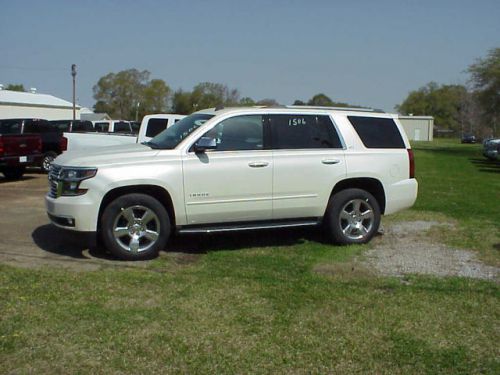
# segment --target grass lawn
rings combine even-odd
[[[107,267],[95,272],[75,272],[52,268],[29,270],[0,266],[0,373],[30,373],[43,374],[66,373],[176,373],[205,374],[264,373],[489,374],[500,373],[499,288],[497,283],[467,279],[409,276],[403,280],[376,276],[362,270],[353,270],[345,265],[370,246],[335,247],[321,243],[314,232],[288,230],[177,239],[174,244],[185,253],[163,255],[143,269]],[[483,163],[479,146],[442,142],[415,145],[420,194],[416,207],[387,220],[417,219],[447,221],[455,224],[446,231],[428,234],[457,246],[475,249],[488,263],[499,264],[499,207],[500,177],[498,164]],[[316,272],[326,266],[329,272]]]

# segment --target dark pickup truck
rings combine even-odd
[[[42,151],[43,157],[40,159],[38,164],[44,172],[48,172],[51,163],[58,155],[67,150],[67,139],[63,136],[62,132],[51,124],[46,120],[40,119],[26,118],[24,119],[8,119],[0,120],[0,126],[8,127],[12,130],[12,134],[37,134],[41,137],[42,143]]]
[[[0,119],[0,172],[4,175],[6,179],[12,180],[21,178],[24,173],[27,166],[39,165],[42,159],[42,141],[40,135],[34,134],[19,134],[16,128],[4,123]]]

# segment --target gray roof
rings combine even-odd
[[[111,117],[106,113],[80,113],[80,116],[81,120],[95,121],[104,120],[111,120]]]
[[[45,107],[68,108],[73,108],[73,104],[70,102],[56,97],[48,94],[34,93],[13,91],[9,90],[0,90],[0,105],[15,105],[24,106]],[[76,108],[80,110],[80,106],[77,105]]]

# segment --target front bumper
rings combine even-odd
[[[45,197],[46,210],[50,220],[55,225],[62,228],[84,232],[95,232],[97,229],[98,214],[99,206],[87,194],[80,196],[63,197],[53,198],[47,194]]]

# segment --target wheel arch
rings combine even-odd
[[[159,201],[165,208],[167,210],[172,228],[175,228],[175,211],[172,199],[167,190],[162,187],[155,185],[132,185],[130,186],[124,186],[113,189],[106,193],[101,202],[98,215],[98,223],[97,228],[100,228],[101,224],[102,215],[106,207],[114,200],[121,196],[129,194],[143,194],[151,196]]]
[[[385,191],[381,182],[374,178],[361,178],[350,178],[343,180],[339,181],[333,188],[330,197],[341,191],[347,189],[352,188],[356,188],[364,190],[368,192],[373,195],[379,205],[381,214],[384,214],[386,205]]]

